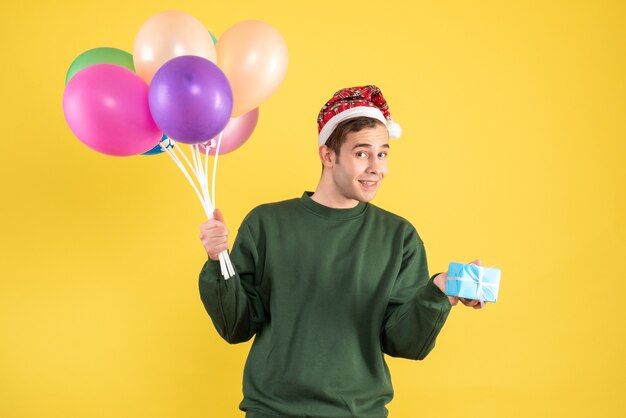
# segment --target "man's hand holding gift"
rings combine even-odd
[[[457,304],[459,300],[466,306],[476,309],[482,308],[487,301],[496,302],[498,293],[500,277],[500,269],[481,267],[481,260],[475,260],[468,264],[450,263],[448,271],[437,275],[434,280],[435,285],[444,293],[448,296],[450,302],[453,306]]]

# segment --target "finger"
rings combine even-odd
[[[473,307],[481,302],[477,301],[479,300],[468,299],[464,298],[460,298],[461,302],[466,306],[471,307]]]
[[[207,230],[212,228],[216,225],[216,221],[214,219],[210,219],[200,225],[200,229],[203,230]]]
[[[200,231],[200,235],[201,239],[224,238],[229,236],[229,230],[223,225],[218,225],[212,228]]]
[[[200,225],[200,230],[203,231],[208,231],[215,228],[220,226],[224,226],[224,224],[213,219],[211,219],[206,222]]]
[[[220,245],[211,248],[210,251],[207,251],[208,257],[217,262],[219,259],[219,254],[224,251],[228,250],[228,243]]]
[[[222,238],[216,238],[206,239],[202,241],[204,247],[210,250],[215,247],[220,246],[227,245],[228,243],[227,238],[226,240],[223,236]]]
[[[452,306],[456,306],[458,304],[459,298],[454,296],[448,296],[450,303]]]
[[[207,231],[205,231],[205,235],[210,238],[215,237],[226,237],[230,234],[228,230],[225,226],[221,225],[213,228]]]
[[[479,259],[477,259],[469,263],[470,264],[481,265],[481,260]]]
[[[485,302],[479,301],[481,302],[472,308],[475,309],[483,309],[486,305],[487,302]]]
[[[200,228],[200,238],[205,237],[209,238],[216,237],[224,237],[228,236],[228,228],[225,227],[227,226],[221,225],[216,225],[210,228],[206,229],[204,229]]]
[[[224,223],[224,218],[220,210],[219,209],[215,209],[213,215],[215,220],[219,221],[220,222]]]

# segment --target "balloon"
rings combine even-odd
[[[177,56],[192,55],[203,57],[216,63],[216,55],[214,43],[207,29],[194,17],[179,11],[165,11],[150,17],[142,26],[136,36],[134,43],[134,63],[137,73],[149,84],[155,73],[164,63]]]
[[[149,102],[150,110],[155,122],[167,136],[178,142],[193,144],[204,142],[220,133],[227,124],[231,115],[233,103],[232,91],[226,77],[216,65],[207,59],[195,56],[181,56],[168,61],[158,70],[153,79],[149,91]]]
[[[65,84],[67,85],[70,79],[79,71],[91,65],[98,64],[113,64],[121,66],[135,72],[132,54],[116,48],[104,47],[100,47],[98,48],[94,48],[84,52],[74,60],[67,71]]]
[[[256,108],[251,111],[241,116],[235,118],[231,118],[227,125],[222,132],[222,137],[219,151],[220,155],[229,153],[240,147],[251,135],[257,124],[259,116],[259,108]],[[215,155],[216,147],[215,148],[217,137],[212,141],[212,145],[209,149],[209,155]],[[207,144],[200,145],[200,149],[204,154]]]
[[[148,103],[148,87],[144,81],[128,69],[112,64],[95,64],[84,69],[74,75],[66,87],[63,99],[63,109],[66,120],[73,133],[87,146],[101,153],[114,156],[126,156],[140,154],[153,148],[159,141],[162,134],[150,115]]]
[[[273,93],[285,77],[287,66],[287,47],[285,41],[277,30],[264,22],[250,20],[238,23],[227,30],[220,38],[216,46],[218,64],[227,76],[233,90],[234,101],[233,116],[239,116],[257,107]]]
[[[209,32],[210,35],[215,46],[216,43],[217,45],[217,38],[212,34],[214,33]]]
[[[165,135],[162,135],[161,141],[153,148],[150,150],[142,154],[143,155],[156,155],[161,154],[165,151],[162,149],[162,145],[163,146],[167,148],[173,148],[175,143],[174,142],[174,141],[169,138]]]

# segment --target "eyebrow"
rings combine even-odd
[[[370,144],[363,143],[359,144],[355,144],[357,145],[353,146],[353,150],[361,147],[366,148],[372,148],[372,145]],[[384,144],[380,147],[383,148],[390,149],[390,148],[389,144]]]

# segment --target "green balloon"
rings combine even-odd
[[[209,31],[209,33],[213,41],[214,45],[217,44],[217,40],[218,41],[216,37],[214,36],[212,32]]]
[[[119,49],[107,47],[101,47],[85,51],[74,60],[67,71],[65,84],[67,85],[70,79],[79,71],[89,66],[96,64],[113,64],[121,66],[135,72],[134,64],[132,55],[125,51]]]

